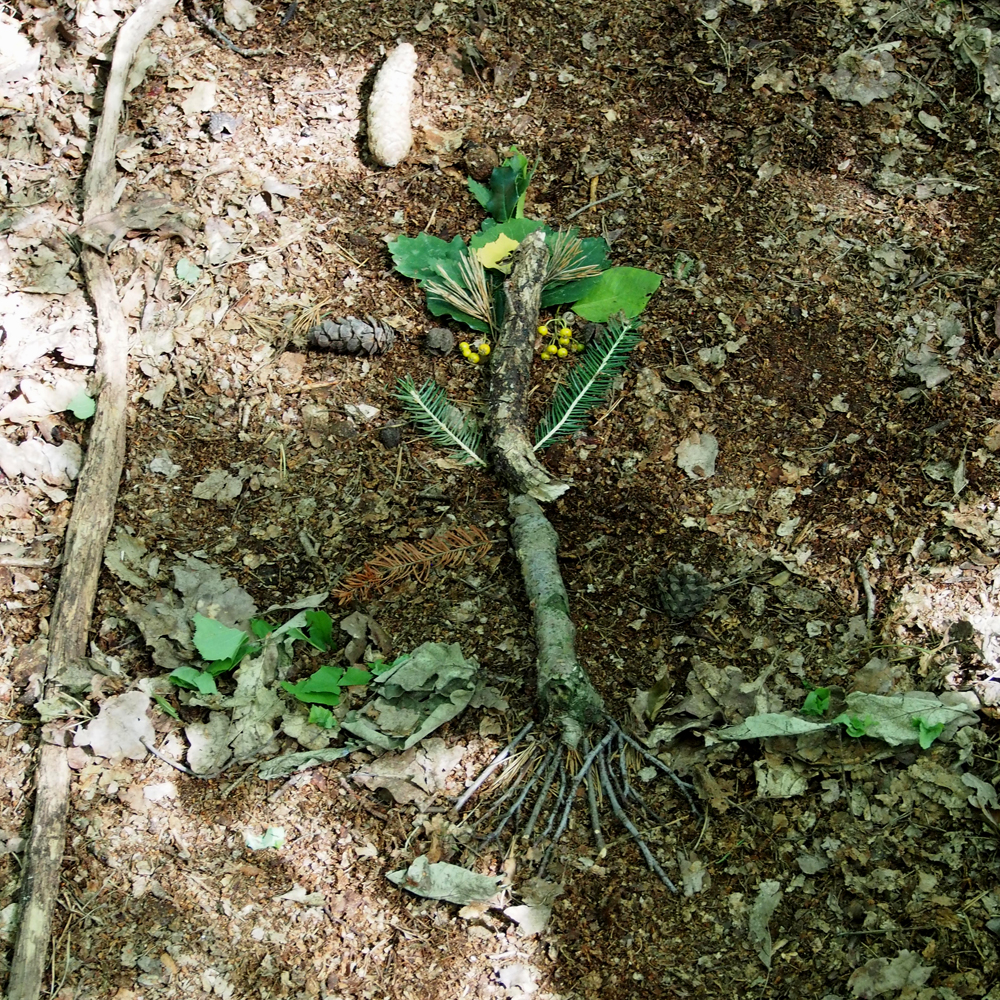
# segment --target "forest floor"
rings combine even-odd
[[[176,566],[229,593],[238,584],[261,613],[331,590],[387,545],[477,527],[493,540],[491,561],[437,569],[373,596],[362,608],[397,653],[430,641],[457,643],[507,701],[467,710],[411,751],[378,758],[364,751],[272,781],[246,761],[209,780],[186,775],[152,754],[108,758],[74,745],[71,811],[48,985],[57,998],[624,998],[984,997],[1000,983],[1000,804],[1000,300],[998,296],[998,80],[1000,15],[988,5],[739,3],[342,3],[261,5],[239,43],[276,50],[249,60],[219,46],[179,9],[154,33],[122,125],[118,157],[123,203],[157,191],[185,215],[178,233],[125,230],[109,259],[130,324],[128,457],[94,619],[93,674],[80,688],[75,730],[109,698],[133,690],[160,693],[180,719],[150,707],[158,751],[177,762],[215,714],[178,696],[136,625],[153,599],[178,606]],[[473,235],[483,215],[467,188],[467,161],[515,146],[538,164],[524,213],[609,240],[613,260],[664,276],[641,321],[642,341],[586,432],[544,453],[547,467],[574,486],[546,510],[557,531],[580,657],[612,715],[697,788],[698,817],[665,779],[643,786],[662,822],[636,817],[653,852],[682,891],[672,895],[611,817],[598,853],[581,810],[540,885],[523,845],[477,847],[449,805],[520,726],[535,715],[532,620],[508,538],[507,496],[487,472],[458,464],[402,422],[396,379],[433,377],[460,405],[480,405],[486,376],[457,352],[430,354],[424,334],[437,325],[416,285],[393,271],[385,240],[400,234]],[[43,387],[85,381],[96,331],[71,240],[116,5],[86,0],[69,23],[55,7],[22,8],[21,30],[42,55],[40,69],[7,85],[2,106],[0,416],[7,445],[37,442],[36,467],[0,462],[3,748],[0,764],[0,941],[12,942],[39,724],[35,708],[61,543],[72,503],[73,443],[86,447],[87,428]],[[758,713],[797,710],[814,687],[897,696],[923,690],[974,710],[925,749],[866,736],[865,719],[806,738],[727,740],[719,732]],[[364,99],[382,54],[403,38],[419,52],[412,154],[393,170],[374,165],[364,144]],[[511,879],[494,907],[415,898],[385,878],[422,854]],[[333,317],[373,315],[398,331],[393,349],[372,359],[309,350],[294,321],[315,308]],[[684,562],[713,581],[712,601],[690,621],[674,621],[659,605],[656,575]],[[272,755],[332,741],[300,723],[261,744]],[[538,408],[567,366],[537,362]],[[677,460],[714,438],[715,468]],[[524,919],[523,901],[552,908],[544,927]],[[280,850],[251,840],[283,827]]]

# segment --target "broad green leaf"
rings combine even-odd
[[[181,281],[187,284],[193,285],[197,283],[201,275],[201,269],[195,265],[185,257],[181,257],[175,266],[175,275]]]
[[[320,705],[313,705],[310,709],[308,720],[310,724],[318,726],[325,729],[331,729],[337,726],[336,720],[332,712],[328,709]]]
[[[393,259],[396,270],[408,277],[421,281],[425,279],[438,277],[437,265],[443,261],[457,260],[465,248],[462,238],[456,235],[450,243],[422,231],[417,237],[400,236],[387,244]]]
[[[206,672],[187,666],[174,669],[168,676],[170,681],[179,687],[189,690],[198,691],[203,694],[217,694],[218,690],[213,676]]]
[[[331,705],[339,704],[341,689],[345,673],[344,669],[338,666],[326,665],[321,667],[308,678],[293,684],[284,680],[281,685],[284,690],[303,703]]]
[[[497,269],[506,274],[510,271],[512,262],[508,259],[513,251],[519,246],[518,242],[501,233],[496,239],[475,250],[475,254],[484,267]]]
[[[194,644],[198,652],[205,661],[223,660],[233,657],[248,638],[243,630],[226,626],[215,620],[197,613],[192,617],[195,624]]]
[[[604,275],[599,275],[570,282],[551,283],[543,287],[541,302],[541,308],[545,309],[558,304],[574,303],[582,299],[596,286]]]
[[[323,652],[329,651],[333,645],[333,623],[331,617],[325,611],[305,611],[306,617],[309,627],[307,641],[317,649]]]
[[[349,686],[366,685],[372,680],[372,673],[365,669],[354,666],[349,666],[346,670],[341,681],[341,686]]]
[[[576,314],[589,321],[603,323],[616,313],[623,312],[628,319],[639,315],[647,305],[649,299],[659,286],[662,276],[644,269],[629,267],[616,267],[603,272],[584,296],[576,300],[573,309]]]
[[[86,393],[86,391],[81,389],[69,402],[68,407],[77,419],[88,419],[93,416],[96,411],[96,405],[95,400]]]
[[[547,229],[547,236],[549,231],[545,224],[539,220],[521,217],[510,219],[501,224],[491,219],[484,220],[481,231],[472,236],[469,241],[469,247],[474,250],[481,248],[494,240],[501,235],[507,236],[519,244],[527,235],[540,229]]]
[[[945,723],[941,722],[932,725],[927,723],[924,719],[918,717],[912,720],[913,726],[919,730],[918,741],[922,749],[928,749],[943,731]]]

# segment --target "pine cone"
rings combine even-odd
[[[357,354],[361,353],[371,356],[387,352],[394,344],[396,332],[390,325],[369,315],[364,320],[354,317],[347,317],[337,320],[325,320],[310,329],[307,339],[309,346],[342,354]]]
[[[709,603],[713,595],[713,589],[708,579],[690,564],[679,563],[662,571],[657,575],[656,583],[661,601],[666,612],[674,619],[684,620],[694,617]]]

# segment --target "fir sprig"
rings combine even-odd
[[[613,318],[604,335],[590,343],[580,361],[572,370],[567,381],[559,386],[548,410],[536,429],[535,451],[545,448],[584,428],[589,412],[606,398],[612,381],[624,368],[631,351],[641,338],[631,323],[620,318]]]
[[[398,379],[396,396],[418,428],[437,444],[457,450],[457,458],[461,461],[482,467],[486,466],[486,460],[480,455],[481,428],[477,420],[451,405],[444,390],[428,379],[418,390],[411,376]]]

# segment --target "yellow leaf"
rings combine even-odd
[[[519,243],[504,234],[500,234],[497,239],[476,250],[475,254],[484,267],[495,268],[505,273],[510,271],[511,263],[504,264],[501,262],[514,250],[518,247]]]

